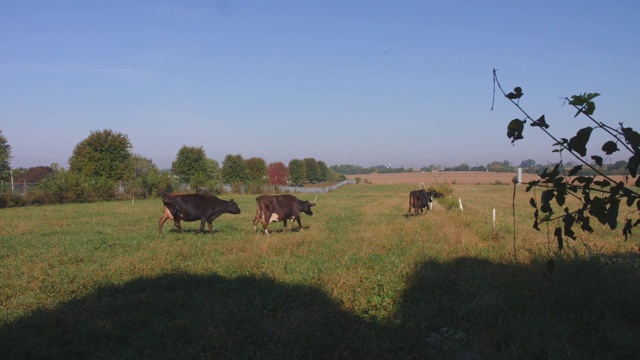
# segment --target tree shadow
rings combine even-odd
[[[445,263],[427,261],[419,264],[407,280],[408,286],[401,296],[392,319],[367,321],[345,310],[339,302],[316,287],[280,283],[272,279],[248,276],[232,278],[210,275],[175,273],[149,278],[139,278],[121,285],[107,285],[86,296],[64,302],[51,309],[38,310],[0,327],[0,359],[79,359],[96,358],[175,359],[187,358],[246,359],[291,359],[296,358],[345,359],[466,358],[555,358],[604,357],[629,358],[640,353],[638,341],[640,316],[634,301],[640,293],[638,274],[628,273],[612,283],[608,271],[595,280],[589,263],[559,263],[553,278],[544,278],[544,263],[535,263],[529,266],[499,264],[471,258],[463,258]],[[627,270],[612,264],[614,272]],[[594,294],[605,293],[595,301]]]
[[[363,321],[342,310],[340,304],[316,288],[278,283],[268,278],[242,277],[230,279],[214,275],[205,276],[177,273],[151,278],[140,278],[121,285],[107,285],[87,296],[65,302],[50,310],[39,310],[0,328],[0,358],[79,359],[94,358],[290,358],[363,358],[379,352],[389,354],[389,341],[375,324]]]

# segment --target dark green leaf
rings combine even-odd
[[[581,219],[581,221],[579,222],[581,225],[581,230],[586,231],[590,233],[593,233],[594,231],[592,227],[590,225],[590,218],[588,217],[584,217],[584,215]]]
[[[624,188],[625,190],[624,183],[622,181],[619,182],[611,187],[610,192],[610,198],[618,197],[617,196]],[[625,196],[628,196],[628,193],[625,193]]]
[[[596,197],[591,200],[589,210],[589,214],[597,218],[601,224],[607,224],[608,220],[606,202],[601,197]]]
[[[597,180],[593,182],[595,184],[593,185],[600,186],[602,188],[608,187],[612,184],[607,180]]]
[[[573,100],[569,101],[570,106],[571,105],[578,106],[578,107],[582,106],[585,102],[584,98],[582,96],[576,95],[574,95],[570,98]]]
[[[593,159],[591,160],[595,160],[594,161],[598,166],[602,166],[603,164],[603,158],[599,156],[595,155],[590,157]]]
[[[547,129],[549,126],[545,119],[545,115],[542,115],[540,118],[534,121],[530,124],[530,126],[535,127],[539,127]]]
[[[638,154],[634,154],[634,155],[630,157],[628,163],[627,168],[629,172],[632,177],[636,177],[637,175],[638,167],[640,164],[640,158]]]
[[[540,210],[544,213],[549,213],[553,212],[553,211],[550,204],[552,200],[553,200],[555,196],[555,192],[553,189],[549,189],[542,192],[541,199],[541,208]]]
[[[612,141],[607,141],[602,147],[602,151],[605,152],[606,155],[610,155],[619,150],[617,146],[616,142]]]
[[[625,223],[625,225],[623,229],[623,234],[625,238],[625,241],[627,241],[629,235],[632,235],[632,223],[631,219],[627,219]]]
[[[578,165],[576,166],[575,166],[569,171],[568,176],[572,176],[576,174],[580,171],[582,170],[582,165]]]
[[[586,147],[593,129],[592,127],[585,127],[587,128],[580,129],[575,136],[570,139],[568,145],[569,149],[576,152],[582,156],[586,156],[587,151]]]
[[[577,183],[582,184],[586,187],[589,187],[593,181],[594,180],[592,177],[586,176],[580,176],[573,179],[573,182],[579,182]]]
[[[607,223],[612,230],[616,228],[617,226],[617,220],[619,212],[619,208],[620,200],[616,199],[613,199],[610,204],[609,208],[607,212],[608,216],[607,217]]]
[[[564,236],[566,236],[571,238],[575,240],[576,238],[574,231],[572,229],[575,219],[572,215],[568,213],[566,209],[565,208],[565,212],[567,212],[563,218],[564,228]]]
[[[592,115],[596,108],[595,104],[592,100],[601,94],[595,93],[584,93],[584,94],[572,96],[572,100],[568,104],[573,105],[579,108],[577,112],[574,117],[579,115],[582,112],[588,115]]]
[[[537,206],[536,202],[534,198],[530,198],[530,205],[535,208],[537,208]]]
[[[516,140],[523,139],[523,135],[522,135],[524,127],[526,120],[514,119],[508,125],[507,134],[508,138],[512,139],[513,144]]]
[[[587,102],[583,111],[585,114],[589,115],[593,115],[594,111],[595,113],[596,106],[594,102]]]
[[[506,96],[509,99],[513,100],[518,99],[523,96],[523,93],[521,88],[519,87],[515,87],[513,92],[508,93]]]
[[[621,126],[621,129],[627,143],[637,151],[640,147],[640,135],[639,133],[635,131],[630,127],[624,128],[626,127]]]
[[[562,230],[560,227],[556,227],[554,231],[554,236],[556,237],[558,244],[558,249],[561,251],[563,249],[563,245]]]
[[[533,188],[539,185],[540,181],[538,180],[533,180],[528,183],[526,190],[528,192]]]

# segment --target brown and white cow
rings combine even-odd
[[[415,215],[421,214],[426,206],[428,212],[432,204],[434,191],[430,190],[428,191],[421,189],[417,190],[410,191],[409,198],[409,206],[408,213],[410,214],[413,209]]]
[[[301,212],[309,215],[313,215],[312,208],[317,204],[304,200],[300,200],[292,195],[261,195],[256,198],[256,214],[253,223],[254,230],[257,231],[257,223],[262,222],[263,229],[265,234],[269,235],[267,228],[269,223],[282,221],[285,228],[288,220],[297,221],[300,230],[302,227],[300,218]]]
[[[233,199],[228,200],[223,200],[213,195],[197,194],[183,194],[176,193],[165,195],[162,200],[164,205],[164,211],[162,216],[159,220],[159,231],[162,235],[163,224],[169,219],[174,220],[174,223],[181,233],[183,230],[179,221],[201,221],[200,228],[195,233],[199,233],[203,231],[205,222],[208,224],[209,232],[213,234],[213,227],[212,223],[216,218],[225,213],[236,214],[240,214],[241,210]]]

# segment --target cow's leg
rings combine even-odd
[[[256,215],[253,221],[253,225],[254,231],[258,232],[257,231],[257,224],[260,222],[261,218],[260,214],[258,213],[256,213]]]
[[[180,233],[183,233],[183,230],[180,223],[179,217],[175,217],[174,220],[174,225],[178,228]]]
[[[207,220],[209,221],[207,221],[209,231],[212,235],[214,233],[213,224],[212,226],[212,221]]]
[[[267,228],[269,224],[269,220],[266,217],[264,213],[262,219],[262,222],[263,230],[266,235],[269,235]]]
[[[300,216],[298,216],[294,218],[294,221],[298,221],[297,222],[299,226],[298,227],[299,230],[302,230],[301,220]]]
[[[164,224],[167,220],[172,219],[173,221],[174,217],[171,214],[171,213],[167,207],[164,207],[163,214],[161,218],[159,220],[159,233],[161,234],[163,233],[162,229]]]
[[[207,219],[202,217],[201,222],[199,229],[196,231],[196,235],[197,234],[201,233],[204,229],[205,224],[207,221]]]
[[[163,231],[162,231],[164,223],[169,219],[169,218],[163,214],[163,215],[159,220],[159,233],[162,234],[163,234]]]

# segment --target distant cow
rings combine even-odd
[[[206,223],[208,223],[209,232],[213,234],[213,227],[212,223],[216,218],[225,213],[236,214],[240,214],[241,210],[233,199],[228,200],[223,200],[213,195],[195,194],[167,194],[162,198],[165,208],[162,216],[159,220],[159,231],[162,235],[163,224],[169,219],[173,220],[176,227],[183,233],[183,230],[180,224],[180,220],[189,221],[201,221],[200,228],[196,233],[202,232]]]
[[[256,198],[256,214],[253,223],[254,230],[257,231],[257,223],[262,222],[264,233],[268,235],[269,233],[267,229],[269,223],[282,221],[285,228],[288,220],[297,221],[300,230],[302,227],[300,217],[301,212],[309,215],[313,215],[312,208],[317,204],[304,200],[300,200],[292,195],[261,195]]]
[[[434,192],[431,190],[427,191],[423,189],[410,191],[409,198],[409,205],[408,214],[413,210],[416,216],[424,211],[422,210],[426,207],[428,211],[431,207]]]

